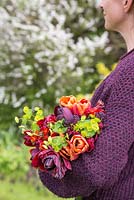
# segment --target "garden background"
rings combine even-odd
[[[58,102],[58,98],[63,95],[68,95],[72,94],[78,96],[86,95],[90,99],[97,85],[113,70],[119,58],[125,51],[125,46],[122,40],[117,33],[107,32],[104,28],[104,22],[101,10],[94,0],[1,0],[0,3],[0,200],[30,200],[55,200],[62,199],[55,196],[42,186],[39,180],[36,170],[31,169],[29,161],[29,156],[28,148],[23,146],[21,132],[15,124],[14,117],[22,114],[22,108],[26,105],[30,107],[39,106],[43,108],[46,115],[51,112],[54,106]]]

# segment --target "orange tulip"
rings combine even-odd
[[[72,150],[73,154],[78,155],[87,151],[88,151],[89,147],[89,145],[85,138],[83,136],[79,135],[73,135],[70,141],[71,152]]]
[[[75,154],[72,150],[70,144],[67,144],[69,145],[64,147],[60,150],[59,154],[64,158],[68,160],[72,160],[70,161],[77,159],[78,157],[79,156]]]
[[[73,105],[77,102],[77,100],[74,96],[70,95],[72,96],[62,96],[59,101],[60,101],[61,106],[64,106],[70,109],[74,106]]]
[[[72,108],[73,113],[82,116],[80,115],[84,115],[86,110],[87,110],[87,108],[91,107],[91,103],[87,100],[85,99],[81,99],[77,104],[76,102]]]
[[[60,153],[61,156],[68,160],[72,160],[70,161],[77,159],[79,155],[80,154],[85,152],[88,151],[89,147],[89,145],[85,138],[83,136],[79,135],[73,135],[70,141],[68,141],[68,145],[67,146],[62,148],[59,153]]]

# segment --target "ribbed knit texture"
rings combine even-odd
[[[72,162],[72,171],[68,171],[65,176],[62,180],[58,180],[52,177],[47,173],[39,171],[39,175],[41,180],[46,187],[54,193],[62,197],[71,197],[82,196],[84,200],[134,200],[134,49],[121,58],[116,68],[100,85],[96,90],[91,101],[94,107],[99,99],[103,101],[105,105],[106,114],[104,118],[104,126],[98,139],[95,145],[96,145],[95,149],[91,152],[82,154],[78,159]]]

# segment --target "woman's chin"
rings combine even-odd
[[[111,25],[105,22],[105,26],[104,24],[105,29],[111,31],[109,30],[113,30],[111,26],[109,26]]]

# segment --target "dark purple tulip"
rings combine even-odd
[[[55,109],[54,113],[55,113],[57,120],[65,119],[65,125],[68,125],[72,123],[76,123],[79,119],[80,118],[76,115],[73,115],[70,109],[65,107],[60,106],[56,106]]]
[[[39,153],[39,156],[42,161],[43,164],[45,169],[49,173],[54,177],[60,179],[62,179],[65,175],[65,174],[68,169],[71,170],[71,166],[70,161],[66,160],[60,156],[56,151],[55,153],[52,149],[49,149],[45,150]]]
[[[44,167],[42,161],[39,156],[40,150],[37,148],[33,149],[30,150],[31,156],[31,161],[32,159],[31,165],[36,168],[38,168],[42,170],[44,170]]]
[[[74,117],[71,111],[67,108],[63,107],[63,114],[65,121],[66,125],[67,124],[73,123]]]
[[[35,148],[36,149],[32,149],[30,150],[31,156],[31,160],[33,158],[40,152],[39,149]]]
[[[78,115],[74,115],[73,125],[74,124],[75,124],[80,120],[80,116]]]
[[[54,161],[52,157],[50,159],[50,157],[46,159],[44,165],[44,166],[47,170],[51,170],[55,168],[55,166]]]
[[[63,107],[59,106],[56,106],[54,110],[54,113],[58,121],[59,120],[60,120],[64,118],[63,111]]]

